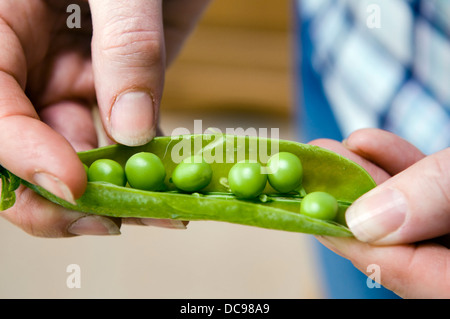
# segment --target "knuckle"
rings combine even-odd
[[[163,58],[164,44],[162,36],[160,32],[147,29],[139,25],[139,19],[129,18],[118,19],[105,26],[99,42],[99,48],[102,54],[110,61],[114,61],[125,64],[132,67],[134,63],[138,66],[147,65],[151,65],[161,63]]]

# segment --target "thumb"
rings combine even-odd
[[[107,0],[90,1],[93,25],[92,56],[98,103],[102,120],[107,134],[116,142],[131,146],[135,146],[144,144],[152,139],[156,133],[158,110],[163,88],[165,65],[165,55],[161,0],[131,0],[125,1]]]
[[[435,238],[450,233],[450,147],[421,160],[364,195],[349,207],[346,215],[347,223],[350,229],[359,240],[375,244],[396,244],[411,243],[423,240]]]

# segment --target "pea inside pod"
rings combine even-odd
[[[90,165],[90,166],[87,170],[88,180],[91,182],[102,182],[111,183],[118,186],[126,186],[126,178],[125,173],[123,168],[120,164],[115,161],[111,159],[98,159]]]
[[[210,166],[204,159],[202,156],[195,156],[195,155],[187,158],[182,161],[174,170],[172,176],[172,181],[178,189],[188,192],[192,192],[199,191],[208,185],[211,181],[213,172]]]
[[[139,152],[133,155],[125,162],[125,171],[127,179],[131,187],[143,190],[153,191],[160,190],[164,188],[163,184],[166,176],[166,173],[164,165],[160,158],[156,155],[150,152]]]
[[[165,173],[161,188],[155,191],[104,183],[89,183],[85,192],[75,205],[66,202],[38,186],[22,181],[26,185],[45,197],[64,207],[89,213],[117,217],[167,218],[185,220],[206,220],[227,222],[264,228],[331,236],[352,236],[345,224],[338,223],[349,205],[360,196],[376,185],[368,173],[357,164],[330,151],[315,146],[289,141],[243,136],[237,136],[220,134],[200,135],[157,137],[142,147],[128,147],[121,145],[114,145],[78,153],[81,160],[87,167],[99,159],[111,159],[117,162],[123,167],[134,154],[145,152],[153,154],[161,160]],[[256,197],[242,199],[230,191],[229,174],[234,165],[243,160],[255,161],[266,167],[270,156],[282,152],[286,152],[294,155],[301,161],[302,173],[301,189],[307,194],[318,191],[325,192],[333,196],[338,201],[338,213],[336,218],[331,221],[312,217],[299,213],[303,195],[297,192],[290,193],[280,192],[276,184],[266,183],[261,193]],[[200,154],[213,172],[209,184],[194,193],[181,192],[172,180],[177,167],[185,157]]]
[[[331,195],[325,192],[313,192],[306,195],[302,200],[300,206],[300,213],[304,215],[319,219],[328,220],[333,220],[336,218],[338,211],[338,203],[336,199]]]
[[[289,152],[280,152],[273,155],[269,160],[267,164],[268,170],[268,180],[270,184],[273,188],[279,192],[284,193],[288,193],[298,189],[302,185],[303,175],[303,168],[300,159],[295,155]]]
[[[242,161],[235,164],[230,170],[228,176],[228,182],[232,193],[239,198],[246,199],[250,199],[255,198],[261,194],[266,187],[267,179],[267,174],[264,174],[263,169],[261,164],[255,161]]]

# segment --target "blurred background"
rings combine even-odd
[[[310,244],[315,239],[308,235],[269,230],[217,222],[191,222],[186,230],[175,230],[152,227],[122,226],[122,235],[115,237],[84,237],[65,239],[47,239],[31,237],[0,218],[0,298],[321,298],[322,294]],[[278,128],[282,139],[298,139],[293,119],[293,101],[291,65],[291,2],[287,0],[271,1],[249,0],[214,0],[205,14],[200,24],[184,48],[180,56],[168,71],[161,109],[161,127],[167,136],[175,129],[183,126],[193,132],[195,120],[202,120],[203,131],[212,126],[224,130],[228,128]],[[66,281],[70,274],[65,269],[72,264],[79,265],[81,272],[81,288],[68,288]]]

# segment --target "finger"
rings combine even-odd
[[[373,246],[356,240],[352,238],[320,237],[318,240],[336,253],[348,259],[361,271],[374,280],[378,280],[380,284],[404,298],[446,298],[450,297],[450,286],[447,279],[450,274],[450,269],[448,266],[450,262],[450,256],[448,248],[437,244],[429,243],[417,245]]]
[[[5,72],[14,76],[23,87],[27,78],[26,71],[39,63],[41,58],[46,53],[51,28],[54,21],[54,18],[48,11],[44,1],[0,1],[0,37],[2,45],[1,50],[1,54],[0,69]]]
[[[362,241],[377,244],[389,244],[410,243],[438,237],[450,233],[450,160],[450,147],[442,151],[426,157],[364,195],[352,204],[347,211],[346,216],[347,224],[356,237]]]
[[[39,67],[36,67],[27,74],[27,95],[39,111],[42,107],[67,100],[77,101],[90,106],[95,105],[95,89],[91,61],[79,52],[62,52],[56,51],[48,55]],[[78,43],[72,45],[79,47]],[[45,81],[41,80],[45,77]]]
[[[337,141],[328,139],[318,139],[310,142],[309,144],[315,145],[332,151],[341,155],[353,161],[363,167],[372,177],[377,184],[379,184],[387,180],[390,176],[388,173],[370,161],[358,155],[351,151],[347,148],[341,143]]]
[[[58,196],[73,203],[75,198],[81,197],[86,185],[86,175],[83,167],[75,151],[65,138],[64,138],[38,119],[36,117],[33,107],[15,80],[0,72],[0,139],[1,143],[0,164],[18,176],[34,184],[39,185]],[[12,99],[8,95],[12,95],[16,98]]]
[[[84,192],[86,181],[86,175],[75,151],[65,139],[49,127],[40,121],[33,106],[23,91],[22,78],[26,78],[26,71],[17,63],[26,59],[19,39],[9,25],[3,24],[0,19],[0,39],[4,43],[8,43],[7,49],[0,51],[0,164],[18,176],[30,182],[41,186],[58,196],[68,201],[72,202]]]
[[[374,163],[385,170],[391,175],[394,175],[402,171],[424,157],[426,156],[418,149],[407,141],[390,132],[378,129],[362,129],[352,133],[343,143],[349,150]]]
[[[23,185],[16,192],[17,197],[15,205],[7,210],[1,213],[1,216],[31,235],[39,237],[51,238],[70,237],[77,235],[115,235],[120,234],[120,219],[113,219],[100,216],[94,216],[74,211],[68,210],[45,199]]]
[[[64,101],[45,107],[40,113],[41,119],[66,138],[77,151],[89,150],[97,145],[96,130],[94,125],[91,111],[89,107],[78,102],[72,101]],[[34,233],[53,235],[55,233],[60,236],[65,235],[64,229],[68,229],[66,233],[73,234],[84,235],[88,234],[93,235],[114,234],[119,233],[116,227],[117,220],[113,225],[106,217],[102,218],[98,216],[86,216],[83,214],[73,212],[62,209],[62,213],[68,216],[45,213],[46,220],[38,222],[34,221]],[[186,229],[187,222],[168,219],[149,219],[127,218],[122,221],[123,224],[143,225],[175,229]],[[53,228],[45,229],[49,222],[49,215],[52,218]],[[77,218],[75,222],[71,220]],[[59,222],[54,220],[59,218]]]
[[[133,225],[138,225],[151,226],[164,228],[175,229],[186,229],[188,224],[188,221],[183,221],[171,219],[163,219],[143,218],[124,218],[123,221],[124,224]]]
[[[163,33],[161,0],[135,0],[127,1],[105,0],[90,1],[93,26],[92,55],[97,96],[101,117],[106,131],[112,139],[119,143],[131,146],[144,144],[152,139],[156,133],[158,110],[163,88],[165,66],[164,37]]]
[[[65,101],[45,107],[40,113],[41,119],[66,138],[77,151],[89,150],[97,145],[96,132],[91,111],[89,107],[78,102],[72,101]],[[93,216],[87,217],[83,214],[77,214],[73,212],[62,209],[60,214],[65,214],[66,216],[46,213],[47,218],[43,221],[38,222],[34,221],[34,227],[33,231],[39,234],[47,234],[53,236],[53,232],[60,236],[65,235],[64,229],[68,228],[67,233],[80,235],[85,234],[97,235],[108,234],[116,234],[115,224],[111,224],[107,219]],[[186,229],[188,222],[168,219],[134,218],[127,218],[122,221],[123,224],[143,225],[175,229]],[[76,219],[76,222],[70,221],[76,217],[70,218],[71,215],[78,216],[82,216],[83,219]],[[53,222],[53,228],[47,229],[48,223]],[[26,212],[21,212],[20,216],[26,214]],[[55,222],[56,216],[58,217],[59,221]],[[51,216],[52,221],[47,216]],[[23,221],[24,217],[19,218]],[[70,226],[65,225],[70,223]]]
[[[46,107],[41,110],[40,115],[41,119],[57,132],[58,132],[69,141],[76,151],[85,151],[97,147],[98,143],[95,126],[93,120],[92,113],[90,107],[79,102],[75,101],[61,101],[61,102],[46,106]]]

